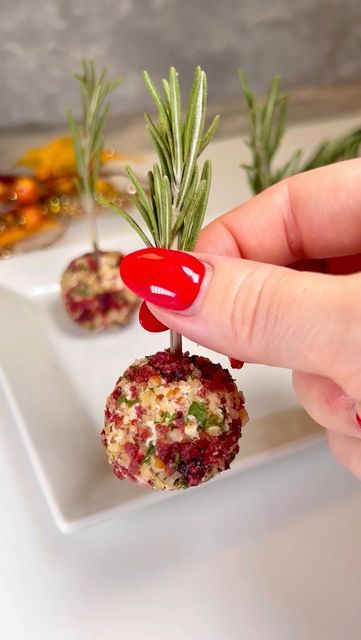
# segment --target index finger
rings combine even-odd
[[[232,210],[208,225],[201,233],[196,246],[198,252],[244,258],[273,264],[286,265],[303,258],[321,258],[352,255],[360,252],[361,244],[361,158],[338,163],[291,177],[277,184]]]

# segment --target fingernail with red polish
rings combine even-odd
[[[244,366],[244,362],[236,359],[234,358],[229,358],[229,360],[231,368],[236,369],[240,369]]]
[[[139,322],[142,327],[149,332],[153,332],[155,333],[162,332],[168,330],[166,326],[157,319],[149,309],[145,301],[143,301],[140,307],[139,312]]]
[[[354,414],[354,419],[356,424],[360,429],[361,427],[361,419],[360,415],[356,412]]]
[[[192,255],[183,252],[161,248],[140,250],[125,256],[120,263],[120,275],[126,286],[139,296],[154,305],[175,311],[185,310],[193,304],[197,297],[206,271],[205,265]]]

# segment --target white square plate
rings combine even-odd
[[[83,221],[72,226],[56,248],[0,262],[0,375],[17,423],[58,526],[65,532],[96,523],[114,514],[149,505],[167,497],[177,498],[178,492],[157,492],[120,481],[113,477],[100,441],[105,399],[119,376],[134,359],[154,352],[167,346],[165,334],[148,334],[139,327],[136,320],[126,329],[98,335],[87,335],[76,328],[66,316],[59,298],[59,278],[68,261],[90,249],[81,239],[86,235]],[[321,430],[297,405],[292,391],[290,375],[287,370],[248,365],[233,374],[246,396],[246,405],[251,419],[241,441],[241,451],[230,471],[191,491],[211,491],[215,483],[236,475],[245,468],[309,445],[320,438]],[[213,182],[208,210],[208,219],[228,210],[250,196],[245,178],[239,168],[239,162],[247,160],[244,142],[239,137],[212,143],[205,153],[213,162]],[[341,119],[297,125],[288,130],[278,161],[285,161],[295,149],[302,147],[310,150],[322,139],[336,136],[358,124],[358,115]],[[126,252],[138,248],[136,237],[116,216],[103,214],[98,220],[102,247]],[[202,353],[228,367],[228,359],[186,342],[184,346],[194,353]],[[146,163],[151,164],[153,159],[149,156]]]
[[[115,513],[143,507],[166,497],[175,497],[177,492],[158,492],[118,480],[113,476],[100,440],[105,399],[118,377],[135,358],[152,353],[166,346],[167,334],[148,334],[140,328],[136,320],[126,329],[95,335],[84,333],[70,322],[61,304],[58,282],[63,269],[73,257],[86,251],[88,246],[78,244],[25,255],[0,264],[0,371],[3,384],[18,426],[57,524],[65,533],[95,523]],[[314,439],[316,433],[315,426],[297,406],[292,393],[289,371],[259,366],[246,366],[243,371],[234,372],[240,387],[244,390],[251,421],[247,426],[242,440],[241,455],[233,464],[232,470],[204,486],[192,490],[212,490],[212,483],[221,481],[222,477],[237,473],[251,464],[257,463]],[[132,233],[122,233],[121,247],[124,252],[136,249]],[[227,366],[227,359],[190,344],[185,344],[190,351],[205,354]],[[116,242],[103,241],[104,248],[116,248]]]

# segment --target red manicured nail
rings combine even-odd
[[[354,416],[356,424],[360,429],[361,427],[361,418],[359,414],[357,413],[355,413]]]
[[[287,266],[295,270],[303,271],[323,273],[327,273],[327,264],[326,260],[318,259],[302,259]]]
[[[243,367],[244,363],[243,361],[238,360],[234,358],[229,358],[230,364],[230,366],[234,369],[240,369]]]
[[[143,299],[158,306],[177,311],[185,310],[191,306],[197,297],[205,274],[205,265],[193,256],[184,252],[159,248],[139,250],[126,256],[120,261],[120,275],[126,286]]]
[[[139,322],[142,327],[149,332],[163,332],[169,329],[155,317],[149,309],[145,301],[143,301],[140,307],[139,312]]]

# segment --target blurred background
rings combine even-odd
[[[102,175],[108,174],[103,189],[130,206],[131,187],[124,170],[126,161],[139,162],[137,169],[140,178],[145,179],[147,166],[144,156],[152,147],[144,124],[143,111],[153,111],[153,105],[143,81],[142,70],[147,69],[158,86],[172,64],[179,72],[184,96],[189,89],[196,65],[201,65],[208,77],[208,116],[222,114],[216,141],[235,140],[234,199],[214,204],[214,211],[231,206],[250,195],[246,178],[240,171],[239,162],[248,162],[249,156],[240,136],[250,135],[249,119],[237,72],[243,68],[253,91],[262,102],[275,74],[281,74],[281,90],[290,94],[286,142],[277,149],[277,162],[286,161],[301,147],[307,157],[320,142],[351,134],[341,145],[353,152],[329,149],[315,166],[358,155],[361,147],[360,111],[361,107],[361,0],[272,0],[44,0],[0,0],[0,259],[29,248],[38,248],[59,238],[70,218],[82,214],[76,199],[77,192],[74,158],[65,112],[70,107],[76,119],[81,115],[80,92],[73,74],[80,72],[82,58],[93,59],[98,70],[108,67],[110,77],[122,76],[123,82],[111,98],[111,113],[105,129],[108,164]],[[315,123],[313,132],[293,132],[292,127]],[[215,152],[215,168],[223,155]],[[303,170],[300,164],[292,172]],[[26,180],[17,181],[19,175]]]
[[[94,58],[99,66],[108,65],[111,73],[124,76],[124,86],[114,101],[113,113],[135,113],[150,107],[140,72],[145,67],[157,78],[163,77],[171,63],[181,72],[184,84],[189,83],[195,63],[203,66],[208,74],[211,103],[241,96],[236,70],[243,66],[257,92],[265,91],[273,75],[281,72],[284,88],[351,83],[359,79],[361,72],[361,5],[360,0],[271,0],[121,0],[16,0],[1,0],[0,41],[0,129],[29,126],[44,127],[65,123],[64,111],[69,105],[79,114],[77,88],[72,76],[84,56]]]

